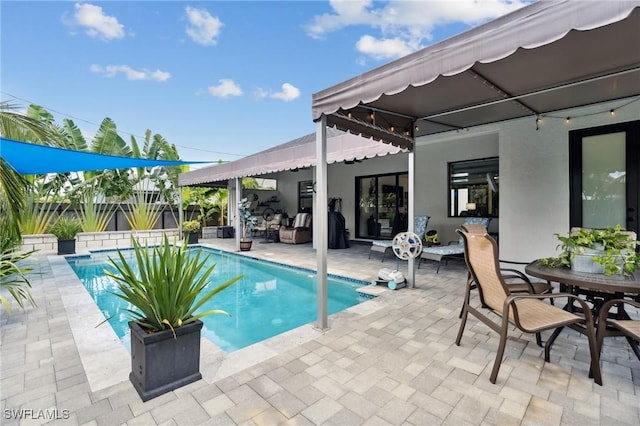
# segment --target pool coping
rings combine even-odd
[[[130,354],[108,323],[104,323],[103,314],[65,258],[89,255],[97,250],[83,250],[73,255],[48,255],[47,259],[69,321],[71,329],[91,391],[95,392],[128,381],[131,364]],[[390,292],[375,291],[363,293],[376,296],[328,317],[331,322],[332,327],[327,330],[319,330],[311,323],[298,327],[270,338],[227,354],[204,336],[201,340],[201,356],[200,369],[204,380],[211,383],[227,377],[331,331],[341,324],[372,313],[384,308],[387,304],[386,298],[381,296]],[[200,245],[204,247],[234,255],[243,255],[204,244]],[[249,256],[253,259],[280,265],[284,264],[257,257]],[[346,279],[367,282],[360,279],[341,275],[329,274]],[[294,268],[308,270],[310,269],[293,266]]]

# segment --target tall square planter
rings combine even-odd
[[[76,243],[76,239],[62,240],[58,239],[57,253],[58,255],[75,254]]]
[[[154,333],[148,333],[135,322],[129,322],[131,333],[131,351],[132,369],[129,378],[142,400],[146,401],[203,378],[199,370],[201,329],[204,324],[199,320],[175,329],[176,339],[170,329]]]

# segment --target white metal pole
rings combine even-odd
[[[327,307],[328,303],[327,280],[328,214],[327,155],[326,151],[327,139],[326,117],[324,114],[320,120],[316,122],[316,162],[315,209],[313,212],[313,219],[316,224],[314,228],[315,232],[314,239],[316,243],[317,269],[317,319],[316,328],[323,331],[328,329]]]
[[[415,232],[414,222],[415,214],[415,193],[414,195],[415,187],[415,141],[412,149],[408,155],[408,232]],[[410,257],[408,261],[408,287],[412,288],[415,287],[416,259]],[[417,262],[421,261],[418,257]]]
[[[240,241],[242,233],[240,217],[239,202],[242,197],[242,184],[241,177],[237,177],[235,180],[235,198],[234,219],[235,235],[236,251],[240,251]]]

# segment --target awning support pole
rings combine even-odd
[[[241,200],[242,196],[242,184],[241,177],[237,177],[235,180],[235,208],[233,209],[234,213],[235,240],[236,251],[240,251],[240,241],[242,233],[240,217],[239,201]]]
[[[415,141],[412,149],[408,154],[408,203],[407,201],[408,209],[408,232],[415,232],[414,222],[415,214],[415,152]],[[412,258],[408,258],[408,272],[407,283],[408,287],[415,288],[416,259]],[[420,258],[418,257],[417,261],[419,262]]]
[[[328,329],[327,307],[328,303],[327,298],[327,270],[328,224],[327,157],[326,149],[327,143],[327,129],[326,125],[327,121],[326,116],[324,114],[316,123],[316,192],[315,197],[316,201],[313,213],[313,221],[316,223],[314,237],[316,244],[317,270],[317,317],[316,328],[322,332]]]

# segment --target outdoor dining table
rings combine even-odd
[[[582,296],[593,305],[591,313],[595,323],[598,317],[600,308],[607,300],[628,298],[640,301],[640,271],[630,275],[608,275],[593,273],[577,272],[567,267],[552,267],[543,264],[541,260],[536,260],[524,267],[526,274],[552,282],[558,282],[560,291]],[[629,315],[620,305],[615,314],[616,319],[628,319]],[[640,349],[634,340],[626,338],[635,354],[640,360]],[[572,304],[567,304],[564,308],[572,312],[578,312],[577,307]],[[550,338],[551,343],[555,340],[561,329],[557,329]]]

